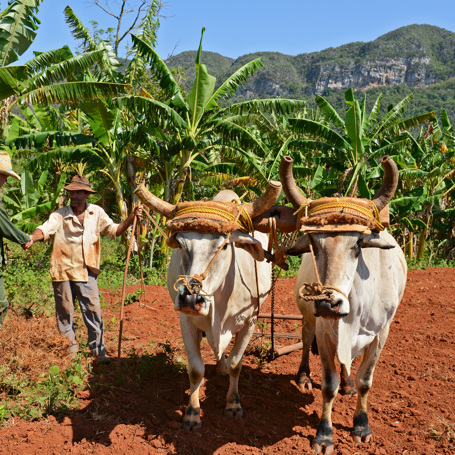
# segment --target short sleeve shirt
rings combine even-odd
[[[64,207],[51,214],[48,220],[38,228],[43,232],[44,240],[52,239],[53,245],[50,267],[50,274],[53,281],[88,281],[88,268],[97,276],[100,272],[100,234],[104,234],[111,238],[115,238],[118,224],[114,223],[102,208],[93,204],[87,204],[83,224],[80,223],[70,206]]]

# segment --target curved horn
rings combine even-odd
[[[384,169],[384,177],[383,182],[378,192],[373,196],[372,201],[380,212],[391,200],[394,194],[398,184],[398,170],[396,165],[392,158],[386,155],[381,158],[381,164]]]
[[[283,185],[283,189],[288,199],[296,210],[297,209],[308,200],[302,195],[297,186],[292,172],[293,159],[289,156],[284,156],[281,161],[279,171],[280,179]]]
[[[264,195],[253,202],[245,205],[245,209],[252,219],[269,209],[277,200],[281,192],[282,186],[281,182],[275,181],[270,181]]]
[[[142,182],[136,189],[134,193],[143,204],[151,209],[156,212],[167,218],[171,218],[171,214],[175,207],[175,206],[162,200],[154,195],[147,189]]]
[[[287,254],[291,256],[297,256],[305,253],[310,252],[309,241],[308,235],[304,235],[304,236],[298,238],[294,245],[290,247],[287,251]]]

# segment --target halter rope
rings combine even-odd
[[[320,280],[315,257],[313,247],[310,236],[308,237],[310,250],[312,258],[317,281],[311,284],[307,282],[303,283],[303,285],[299,290],[299,297],[306,301],[323,300],[333,300],[333,295],[331,290],[341,293],[347,300],[348,298],[344,292],[338,288],[333,286],[327,285],[323,285]],[[303,290],[308,291],[305,295]]]

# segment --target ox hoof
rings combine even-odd
[[[240,400],[238,395],[236,394],[233,398],[227,401],[226,406],[224,413],[227,418],[243,418],[243,410],[240,404]]]
[[[366,413],[362,413],[355,417],[354,418],[354,427],[352,431],[352,436],[354,441],[359,444],[363,443],[367,443],[371,440],[372,432],[368,424],[368,418]]]
[[[317,430],[317,434],[315,438],[312,443],[312,447],[316,454],[322,453],[326,455],[331,454],[334,449],[334,445],[332,437],[333,432],[330,423],[326,420],[321,420]]]
[[[323,453],[321,454],[327,455],[332,454],[334,449],[334,445],[332,441],[325,443],[326,442],[319,443],[314,441],[312,445],[312,447],[315,453],[318,454]]]
[[[305,374],[303,374],[298,377],[298,382],[297,380],[298,386],[302,392],[303,392],[307,391],[305,390],[312,391],[313,385],[312,387],[312,382],[309,377]]]
[[[188,406],[186,410],[185,414],[183,418],[183,429],[187,431],[195,431],[200,429],[201,427],[200,408],[195,409],[191,406]]]

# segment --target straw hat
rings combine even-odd
[[[79,175],[75,175],[72,179],[70,184],[69,184],[63,188],[69,191],[76,191],[81,190],[85,191],[89,193],[96,193],[96,191],[91,188],[91,185],[88,179],[84,176]]]
[[[18,180],[20,180],[20,176],[13,171],[12,168],[11,160],[10,155],[6,152],[0,152],[0,173],[9,176],[16,178]]]

